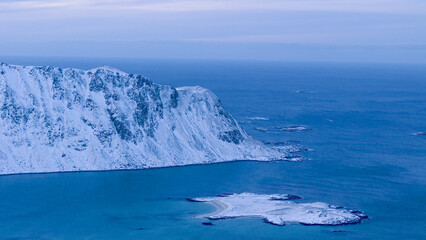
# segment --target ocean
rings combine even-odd
[[[212,90],[221,100],[225,107],[249,134],[262,141],[272,143],[289,141],[309,150],[300,154],[308,160],[301,162],[266,162],[244,161],[204,165],[128,171],[86,172],[11,175],[0,176],[0,239],[262,239],[426,239],[426,136],[416,136],[415,132],[426,132],[426,65],[362,63],[289,63],[281,62],[108,59],[1,57],[0,61],[23,65],[47,65],[88,69],[102,65],[109,65],[126,72],[142,74],[157,83],[178,86],[198,85]],[[356,225],[332,226],[305,226],[297,224],[274,226],[258,218],[238,218],[214,221],[212,226],[201,224],[207,220],[194,217],[215,210],[209,204],[188,202],[184,198],[214,196],[218,194],[243,192],[296,194],[302,197],[300,201],[313,202],[319,201],[363,211],[371,218]],[[313,129],[309,131],[285,132],[277,128],[291,125],[302,125]]]

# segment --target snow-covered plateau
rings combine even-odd
[[[211,220],[215,220],[240,217],[254,217],[263,218],[266,222],[277,225],[284,225],[290,223],[300,223],[306,225],[340,225],[360,223],[364,219],[368,218],[365,214],[359,211],[350,210],[320,202],[308,203],[297,203],[289,200],[300,199],[297,195],[279,194],[266,195],[251,193],[243,193],[239,194],[223,195],[217,197],[197,198],[188,199],[194,202],[206,202],[214,205],[217,209],[214,213],[208,214],[200,217],[205,217]]]
[[[187,87],[177,88],[156,84],[138,74],[128,74],[110,67],[103,67],[87,70],[41,66],[20,66],[0,63],[0,174],[96,170],[135,169],[209,163],[237,160],[300,160],[286,157],[295,147],[276,149],[265,145],[249,136],[223,107],[219,99],[209,90],[199,87]]]

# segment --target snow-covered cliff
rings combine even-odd
[[[37,67],[19,66],[0,63],[0,174],[64,171],[125,169],[134,169],[239,160],[283,160],[287,153],[285,149],[273,149],[264,145],[247,135],[229,113],[225,111],[217,97],[208,90],[200,87],[188,87],[176,88],[156,84],[139,75],[130,74],[108,67],[102,67],[86,71],[72,68]]]

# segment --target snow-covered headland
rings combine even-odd
[[[187,199],[194,202],[206,202],[216,206],[216,212],[202,216],[212,220],[216,220],[240,217],[255,217],[262,218],[267,222],[276,225],[283,225],[291,223],[300,223],[306,225],[340,225],[360,223],[364,219],[368,218],[366,215],[359,211],[350,210],[320,202],[308,203],[297,203],[289,200],[300,199],[297,195],[279,194],[266,195],[250,193],[243,193],[239,194],[223,195],[217,197],[197,198]]]
[[[41,66],[19,66],[0,63],[0,174],[94,170],[135,169],[209,163],[237,160],[300,160],[286,157],[289,152],[294,152],[291,146],[284,149],[275,149],[265,145],[247,135],[230,114],[225,111],[219,99],[209,90],[199,87],[187,87],[177,88],[156,84],[144,77],[134,74],[128,74],[110,67],[103,67],[87,70]]]

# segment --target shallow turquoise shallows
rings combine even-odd
[[[155,82],[174,86],[199,85],[210,89],[221,99],[225,107],[251,135],[265,142],[281,142],[289,140],[301,140],[299,144],[311,150],[300,154],[310,160],[303,162],[274,162],[268,163],[244,161],[228,163],[133,171],[83,172],[0,176],[0,239],[243,239],[426,239],[426,136],[415,136],[414,132],[426,132],[426,66],[415,65],[279,63],[269,62],[240,62],[133,60],[26,58],[0,58],[0,61],[17,64],[88,68],[107,64],[127,72],[143,74]],[[254,218],[241,218],[213,221],[214,226],[202,225],[207,220],[193,217],[215,210],[209,204],[188,202],[185,198],[242,192],[265,193],[286,193],[299,195],[307,202],[319,201],[364,211],[371,218],[356,225],[334,226],[307,226],[299,225],[275,226]],[[313,131],[293,132],[278,131],[275,126],[304,125],[311,127]],[[269,128],[267,132],[256,131],[254,127]],[[259,116],[270,120],[251,119]]]

